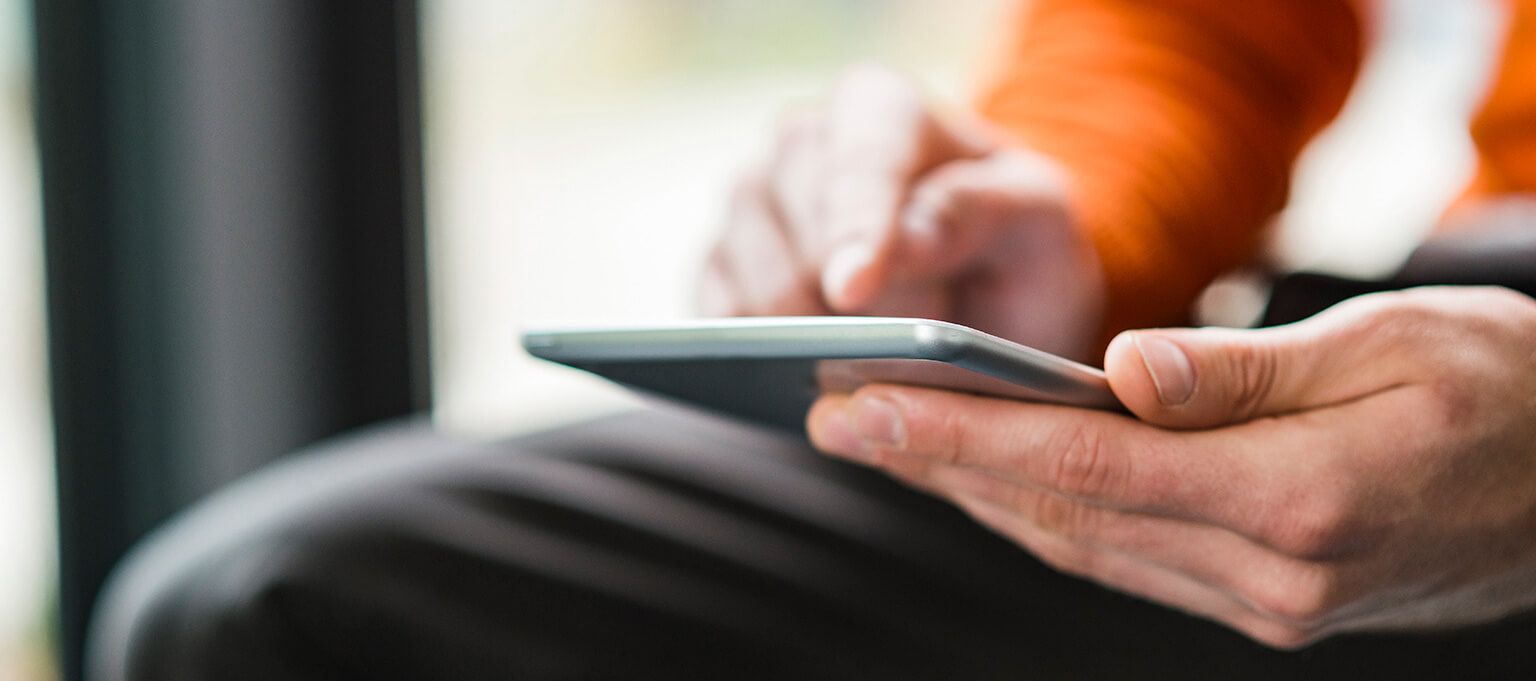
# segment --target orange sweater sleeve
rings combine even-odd
[[[1361,60],[1360,19],[1346,0],[1035,0],[1024,5],[1000,75],[978,102],[980,111],[1023,143],[1064,163],[1073,181],[1072,207],[1105,265],[1108,287],[1106,332],[1187,322],[1190,303],[1213,277],[1253,256],[1263,226],[1285,203],[1292,163],[1306,141],[1338,113]]]
[[[1481,109],[1472,122],[1471,135],[1477,150],[1477,168],[1475,176],[1458,205],[1499,194],[1536,192],[1536,0],[1514,0],[1504,44],[1503,58]]]

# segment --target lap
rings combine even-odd
[[[943,504],[871,472],[817,455],[796,438],[687,412],[647,410],[491,444],[452,440],[416,423],[356,436],[269,469],[199,505],[140,548],[115,579],[93,633],[93,668],[100,678],[669,678],[729,675],[734,678],[1013,678],[1024,675],[1112,678],[1246,677],[1445,672],[1499,653],[1512,634],[1459,635],[1439,638],[1365,637],[1332,641],[1297,655],[1266,650],[1218,627],[1057,574]]]

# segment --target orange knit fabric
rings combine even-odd
[[[1471,125],[1471,134],[1478,151],[1477,173],[1458,204],[1498,194],[1536,192],[1536,1],[1521,0],[1510,3],[1510,23],[1504,41],[1503,59],[1490,87],[1486,100]]]
[[[1360,18],[1351,0],[1033,0],[1022,11],[1000,75],[979,101],[979,110],[1023,143],[1059,159],[1074,177],[1072,207],[1105,264],[1109,287],[1106,331],[1185,323],[1191,301],[1214,276],[1251,258],[1263,227],[1285,203],[1293,161],[1305,143],[1339,111],[1358,69],[1363,43]],[[1536,190],[1536,0],[1511,0],[1515,10],[1504,64],[1488,101],[1472,128],[1481,155],[1474,193]]]

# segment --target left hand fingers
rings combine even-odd
[[[1011,529],[1068,542],[1079,547],[1124,555],[1177,573],[1222,591],[1264,618],[1315,630],[1344,615],[1343,608],[1349,600],[1348,578],[1339,565],[1329,562],[1316,562],[1285,555],[1228,530],[1196,522],[1126,512],[1085,504],[981,469],[942,464],[926,457],[892,453],[881,467],[903,482],[968,508],[981,503],[994,511],[994,519],[1006,514]]]
[[[872,465],[883,465],[895,453],[926,457],[942,464],[979,468],[1094,505],[1199,520],[1244,532],[1254,531],[1251,515],[1257,491],[1275,488],[1277,479],[1292,470],[1270,457],[1252,456],[1250,449],[1225,447],[1215,440],[1175,439],[1176,435],[1111,413],[971,396],[948,391],[887,385],[870,385],[849,396],[826,396],[813,407],[806,423],[813,442],[823,450]]]
[[[1353,574],[1346,565],[1291,558],[1227,530],[1194,522],[1124,512],[1088,505],[975,469],[936,463],[922,457],[893,453],[883,464],[884,469],[903,482],[951,501],[985,525],[1023,545],[1045,561],[1066,572],[1156,600],[1170,606],[1223,621],[1270,645],[1287,647],[1318,639],[1326,632],[1344,627],[1353,612]]]
[[[972,497],[960,496],[953,501],[979,522],[1028,550],[1043,562],[1059,571],[1079,577],[1174,608],[1223,623],[1266,645],[1288,649],[1299,648],[1322,637],[1327,632],[1323,626],[1297,621],[1258,609],[1226,592],[1183,573],[1124,554],[1079,544],[1041,529],[1006,508]]]
[[[1165,431],[1117,414],[967,395],[948,391],[888,385],[869,385],[848,396],[823,396],[808,415],[808,431],[819,449],[884,469],[900,455],[924,458],[935,464],[972,468],[1094,506],[1194,521],[1230,530],[1286,555],[1307,559],[1329,559],[1368,548],[1391,526],[1391,508],[1370,502],[1389,478],[1361,473],[1374,466],[1389,466],[1391,453],[1422,446],[1435,419],[1395,424],[1389,429],[1371,426],[1375,413],[1427,413],[1424,390],[1409,386],[1384,392],[1310,418],[1258,421],[1218,430],[1194,432]]]
[[[1010,517],[1010,524],[1091,549],[1124,555],[1190,578],[1225,593],[1251,611],[1267,619],[1317,631],[1348,615],[1349,579],[1345,565],[1304,560],[1286,556],[1229,531],[1195,522],[1129,513],[1087,505],[975,470],[942,465],[926,467],[915,473],[919,485],[964,506],[979,501]]]

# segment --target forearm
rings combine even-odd
[[[1359,19],[1346,1],[1182,0],[1153,3],[1130,0],[1041,0],[1029,4],[1001,75],[981,99],[980,110],[1022,143],[1059,159],[1073,176],[1073,210],[1099,252],[1108,283],[1106,331],[1183,322],[1190,302],[1213,277],[1250,257],[1267,218],[1284,206],[1292,162],[1305,142],[1337,112],[1352,82],[1360,54]]]

